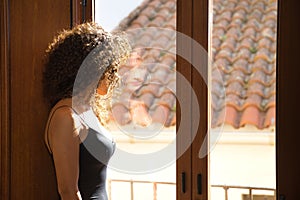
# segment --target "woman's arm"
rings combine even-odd
[[[75,129],[77,126],[73,116],[73,112],[70,108],[66,107],[62,107],[56,111],[53,115],[51,124],[49,128],[49,139],[50,147],[52,150],[56,173],[59,194],[60,194],[62,200],[81,200],[81,196],[78,188],[79,168],[79,148],[80,142],[78,129]]]

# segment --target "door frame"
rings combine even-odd
[[[179,87],[181,86],[180,79],[176,78],[176,95],[178,99],[182,99],[182,106],[177,100],[176,105],[177,109],[176,114],[176,133],[178,133],[178,127],[181,125],[183,130],[185,130],[185,133],[177,134],[176,147],[177,156],[176,165],[176,183],[177,187],[176,194],[176,199],[185,200],[190,200],[192,192],[192,162],[191,158],[192,154],[192,148],[190,144],[186,150],[184,149],[187,145],[192,143],[191,129],[192,115],[188,115],[190,118],[185,119],[181,119],[181,112],[192,112],[192,98],[191,87],[190,89]],[[177,9],[176,30],[181,33],[191,38],[193,34],[192,25],[193,22],[192,19],[193,18],[191,10],[193,9],[193,0],[177,0]],[[186,60],[179,56],[179,53],[177,53],[176,58],[176,71],[183,75],[190,84],[192,83],[192,65]],[[177,36],[176,40],[176,48],[177,52],[182,51],[188,51],[189,58],[185,58],[191,60],[192,60],[192,43],[186,44],[186,41],[181,41],[181,38]],[[180,120],[186,122],[181,124]],[[181,43],[185,44],[186,45],[181,45]],[[181,155],[182,151],[184,153]]]
[[[9,10],[9,0],[3,0],[0,4],[1,17],[0,28],[0,42],[1,46],[0,53],[1,51],[0,64],[1,62],[0,83],[1,88],[0,97],[0,104],[1,108],[0,117],[0,125],[1,123],[0,132],[0,158],[1,164],[0,162],[1,195],[0,199],[10,199],[10,175],[11,171],[10,164],[10,152],[11,154],[10,141],[10,99],[9,82],[10,84],[9,75],[10,74],[9,67],[9,26],[8,22]]]
[[[192,144],[192,153],[191,157],[192,163],[192,190],[191,199],[207,200],[209,197],[209,151],[208,118],[208,85],[208,80],[209,42],[209,0],[193,0],[193,7],[192,11],[193,19],[192,27],[193,37],[192,37],[205,51],[205,56],[203,52],[197,52],[198,49],[194,46],[192,46],[193,63],[200,66],[194,66],[192,69],[192,80],[191,84],[196,94],[197,99],[193,99],[192,105],[199,106],[200,113],[199,126],[198,130],[191,130],[192,138],[194,137],[193,134],[196,134],[195,138]],[[206,148],[207,155],[203,158],[199,158],[199,153],[201,148]],[[193,108],[192,110],[192,122],[194,118],[195,120]],[[197,70],[195,69],[200,68]]]
[[[299,101],[295,98],[300,92],[298,86],[299,78],[299,74],[298,48],[300,44],[299,36],[300,32],[300,25],[297,20],[300,16],[299,7],[297,7],[297,0],[284,1],[278,0],[277,39],[276,82],[276,188],[277,198],[281,200],[290,199],[296,199],[298,196],[297,192],[300,184],[296,177],[300,177],[299,162],[300,164],[300,156],[295,156],[295,152],[299,152],[298,148],[300,139],[300,134],[296,134],[299,127],[296,119],[300,119],[296,113],[300,113],[300,106],[297,106]],[[209,2],[206,0],[205,1],[193,0],[192,8],[190,12],[192,12],[192,37],[205,48],[207,49],[209,28],[208,26],[209,12]],[[195,155],[197,152],[192,152],[192,162],[197,163],[192,165],[192,186],[193,190],[191,199],[197,199],[196,188],[196,178],[200,168],[206,177],[203,179],[204,190],[208,194],[198,197],[203,200],[209,198],[209,191],[208,166],[207,160],[199,160]],[[196,150],[199,150],[205,131],[200,131],[196,138],[202,138],[196,143],[194,142]],[[198,92],[197,87],[194,83],[199,83],[195,80],[196,74],[192,73],[192,85]],[[199,98],[208,98],[205,94]],[[178,15],[178,20],[183,16]],[[179,192],[181,187],[176,187]],[[204,115],[208,116],[207,111]]]
[[[299,38],[300,32],[300,25],[298,20],[300,16],[299,8],[297,0],[292,0],[286,1],[282,0],[278,0],[277,44],[277,53],[276,84],[276,163],[276,179],[277,199],[281,200],[290,199],[295,199],[299,198],[298,192],[300,185],[298,178],[300,177],[299,162],[300,164],[300,155],[298,157],[300,136],[299,131],[299,126],[297,120],[299,120],[300,107],[297,97],[300,93],[299,86],[299,76],[300,72],[299,67],[299,50],[300,42]]]
[[[71,7],[70,16],[71,20],[71,24],[70,26],[72,27],[77,24],[79,24],[85,22],[92,21],[94,18],[94,13],[93,9],[95,1],[96,0],[70,0]]]

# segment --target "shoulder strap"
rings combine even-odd
[[[63,104],[61,105],[54,108],[56,109],[51,110],[50,114],[49,115],[45,130],[45,142],[48,149],[51,154],[52,154],[52,152],[49,141],[49,129],[52,118],[55,112],[59,109],[64,107],[68,107],[70,108],[78,115],[76,111],[70,106],[65,104]]]

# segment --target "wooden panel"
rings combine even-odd
[[[278,41],[277,58],[277,88],[276,133],[277,142],[276,146],[277,150],[277,199],[284,200],[284,198],[280,198],[280,195],[285,195],[285,200],[295,199],[299,199],[299,192],[300,184],[299,180],[300,174],[300,168],[299,143],[300,139],[299,128],[299,115],[300,111],[299,100],[300,93],[299,86],[299,52],[300,42],[299,38],[300,32],[300,25],[299,21],[300,15],[299,8],[297,0],[279,0],[279,7]]]
[[[199,158],[199,153],[200,149],[204,143],[206,138],[208,121],[208,110],[207,106],[208,102],[207,84],[208,70],[208,52],[207,54],[208,46],[208,0],[193,0],[193,39],[199,43],[202,47],[205,52],[201,51],[197,46],[198,45],[193,45],[193,62],[195,66],[192,71],[192,77],[193,87],[196,93],[198,101],[193,98],[192,107],[199,106],[200,110],[200,119],[196,116],[194,111],[192,114],[193,123],[199,123],[198,130],[192,130],[192,138],[194,133],[196,136],[192,145],[192,186],[193,190],[191,199],[196,200],[208,200],[208,155],[203,158]],[[201,191],[198,191],[198,181],[201,185]],[[207,149],[207,146],[203,147]],[[199,179],[201,175],[201,179],[197,180]],[[203,151],[206,152],[207,150]]]
[[[0,176],[1,180],[0,184],[0,199],[9,199],[9,195],[10,175],[10,161],[9,163],[10,155],[10,139],[9,135],[4,133],[9,133],[10,124],[9,119],[9,69],[9,42],[8,37],[9,33],[8,26],[8,0],[4,0],[0,2],[0,11],[1,15],[0,22],[0,42],[1,46],[0,53],[0,64],[1,68],[0,72],[0,108],[1,112],[0,113],[0,162],[1,160],[0,169]]]
[[[179,56],[177,56],[176,61],[177,74],[176,87],[176,96],[180,99],[184,99],[184,102],[179,103],[178,101],[176,107],[177,108],[176,115],[177,122],[176,125],[177,132],[179,127],[183,128],[184,132],[177,135],[177,154],[179,155],[182,150],[191,143],[191,90],[187,88],[182,84],[180,79],[178,78],[178,74],[183,75],[191,83],[191,64]],[[177,200],[190,200],[191,198],[192,187],[191,182],[191,147],[188,147],[184,154],[177,159],[177,174],[176,178],[177,186]],[[192,0],[177,0],[177,31],[186,35],[190,37],[192,36]],[[191,59],[191,43],[187,45],[185,40],[177,34],[177,51],[186,51],[190,54],[189,59]],[[185,173],[185,187],[186,189],[185,194],[182,190],[182,173]],[[186,118],[181,118],[181,112],[189,113],[190,117]],[[180,122],[180,118],[184,124]]]
[[[42,76],[44,52],[48,44],[59,30],[70,27],[70,1],[48,0],[25,0],[10,1],[9,15],[10,19],[10,84],[11,104],[10,115],[11,131],[9,132],[11,139],[11,195],[10,199],[15,200],[23,199],[26,200],[36,200],[34,199],[53,200],[58,199],[54,169],[52,160],[46,149],[44,142],[44,129],[49,109],[43,101],[42,94]]]

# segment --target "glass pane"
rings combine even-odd
[[[132,48],[132,52],[126,64],[120,67],[119,73],[120,77],[119,87],[115,90],[111,107],[111,118],[108,126],[117,142],[117,149],[109,164],[107,191],[111,200],[128,199],[148,199],[169,200],[176,199],[176,118],[176,48],[176,0],[131,0],[127,1],[121,0],[96,0],[94,5],[95,11],[95,21],[101,25],[108,31],[123,31],[130,41]]]
[[[275,199],[276,181],[275,127],[276,66],[277,0],[211,0],[210,14],[212,18],[210,38],[210,56],[211,60],[210,73],[211,94],[210,99],[211,128],[210,133],[210,200],[216,200]]]

